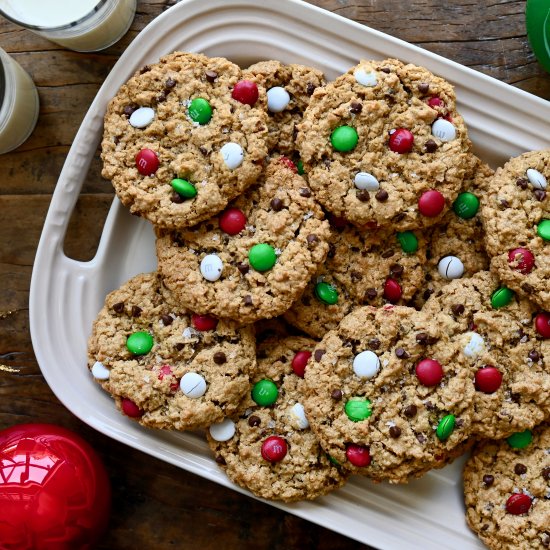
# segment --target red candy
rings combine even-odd
[[[214,330],[218,323],[218,319],[214,317],[207,315],[202,315],[192,314],[192,323],[195,329],[199,331],[205,331]]]
[[[299,172],[298,171],[297,167],[294,162],[287,157],[283,156],[282,155],[279,159],[280,163],[281,163],[295,173]]]
[[[278,436],[269,436],[263,443],[261,449],[261,454],[263,458],[267,461],[272,463],[281,461],[285,457],[287,453],[287,445],[286,441],[282,438]]]
[[[402,295],[402,288],[396,280],[392,278],[388,278],[384,285],[384,289],[383,294],[385,299],[392,303],[396,303],[400,299]]]
[[[122,398],[121,402],[121,406],[123,413],[129,417],[134,418],[138,418],[144,415],[144,411],[139,408],[137,404],[131,400],[127,398]]]
[[[150,149],[142,149],[136,156],[135,160],[136,162],[136,166],[140,174],[146,176],[150,176],[154,174],[158,169],[159,165],[159,160],[155,152]]]
[[[258,99],[259,95],[258,89],[257,85],[253,82],[248,80],[241,80],[235,84],[232,93],[232,98],[244,104],[254,105]]]
[[[308,361],[312,354],[308,351],[298,351],[295,355],[292,361],[292,368],[295,374],[303,379],[305,373],[306,365]]]
[[[428,100],[428,105],[433,108],[438,107],[444,107],[445,104],[444,103],[439,97],[433,97]]]
[[[397,153],[402,154],[408,153],[412,151],[414,141],[414,137],[412,133],[408,130],[403,128],[399,128],[394,131],[390,136],[389,141],[389,147],[392,151]]]
[[[219,225],[220,229],[229,235],[235,235],[241,232],[245,227],[247,221],[246,217],[242,211],[236,208],[229,208],[221,214],[219,221]]]
[[[531,272],[535,264],[535,257],[528,249],[524,248],[515,248],[517,249],[510,250],[508,256],[508,261],[511,265],[513,262],[516,266],[509,266],[522,274],[527,274]]]
[[[476,390],[489,394],[496,392],[500,388],[503,377],[501,373],[497,368],[491,366],[487,366],[478,370],[475,375],[475,386]]]
[[[172,368],[168,365],[163,365],[159,371],[158,378],[159,380],[163,380],[165,376],[166,376],[170,377],[174,379],[174,381],[170,383],[170,390],[173,392],[177,391],[179,387],[179,383],[176,378],[172,373]]]
[[[526,494],[520,493],[515,493],[508,498],[506,502],[506,511],[511,514],[516,515],[520,515],[524,514],[528,512],[531,506],[532,502],[532,498]]]
[[[538,334],[545,338],[550,338],[550,313],[546,312],[541,312],[543,313],[538,313],[535,317],[535,328]]]
[[[369,465],[371,461],[371,457],[369,451],[366,447],[354,444],[349,444],[346,449],[346,456],[350,463],[355,466],[360,467],[365,467]]]
[[[439,362],[432,359],[424,359],[418,363],[416,367],[416,374],[421,384],[425,386],[435,386],[440,383],[443,377],[443,370],[441,365]]]
[[[436,217],[442,212],[445,206],[445,198],[438,190],[428,190],[421,195],[418,201],[419,212],[426,217]]]

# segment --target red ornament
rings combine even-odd
[[[156,153],[150,149],[142,149],[136,156],[135,160],[137,169],[138,169],[139,173],[145,176],[151,176],[158,170],[159,166],[159,160]]]
[[[511,514],[516,515],[520,515],[524,514],[528,512],[531,506],[532,502],[532,498],[526,494],[520,493],[514,493],[507,499],[506,504],[506,511]]]
[[[135,402],[127,398],[122,398],[121,402],[121,406],[123,413],[127,416],[131,418],[138,418],[143,416],[144,412]]]
[[[254,105],[258,99],[259,95],[258,89],[257,85],[253,82],[248,80],[241,80],[235,84],[232,93],[232,98],[244,104]]]
[[[433,108],[440,107],[444,107],[445,105],[443,101],[438,97],[431,97],[428,101],[428,105]]]
[[[438,190],[428,190],[421,195],[418,201],[419,212],[426,217],[436,217],[442,212],[445,206],[445,198]]]
[[[312,354],[311,352],[307,351],[298,351],[295,355],[292,361],[292,368],[295,374],[303,379],[307,363]]]
[[[107,527],[111,505],[111,490],[108,476],[100,459],[93,449],[79,436],[63,428],[46,424],[20,424],[0,432],[0,547],[14,550],[33,549],[79,549],[90,548],[96,545]]]
[[[388,278],[384,285],[384,289],[383,293],[384,297],[391,303],[395,303],[401,298],[402,294],[402,289],[400,285],[396,280],[392,278]]]
[[[546,312],[541,312],[536,315],[534,323],[536,331],[540,335],[544,338],[550,338],[550,313]]]
[[[219,226],[221,230],[229,235],[235,235],[241,232],[245,227],[247,219],[243,212],[237,208],[227,208],[221,215],[219,219]]]
[[[403,128],[399,128],[392,132],[389,139],[389,147],[392,151],[401,154],[411,153],[414,141],[414,137],[412,133],[408,130]]]
[[[496,368],[492,366],[485,366],[477,371],[475,375],[475,386],[476,390],[488,394],[496,392],[501,386],[503,377],[501,372]]]
[[[278,436],[269,436],[263,443],[261,449],[261,454],[264,459],[269,462],[273,463],[281,461],[285,457],[287,453],[287,445],[286,441],[282,438]]]
[[[349,444],[346,449],[346,456],[351,464],[357,467],[365,467],[369,465],[371,461],[371,457],[369,451],[366,447],[354,444]]]
[[[441,365],[437,360],[429,359],[424,359],[417,364],[416,369],[416,374],[421,384],[425,386],[435,386],[440,383],[443,377],[443,370]]]
[[[510,250],[508,254],[508,260],[509,264],[515,264],[509,266],[522,274],[527,274],[531,272],[534,267],[535,263],[535,257],[528,249],[524,248],[515,248],[517,249]]]
[[[167,365],[163,365],[159,370],[158,379],[162,380],[166,377],[174,378],[170,385],[170,390],[175,393],[179,387],[179,382],[175,376],[173,375],[171,366]]]
[[[293,161],[287,157],[283,156],[281,156],[278,161],[291,170],[295,173],[299,172],[298,171],[297,167]]]
[[[192,321],[193,327],[197,330],[202,332],[205,331],[214,330],[218,323],[218,319],[212,316],[206,315],[202,315],[192,314]]]

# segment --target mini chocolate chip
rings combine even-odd
[[[516,403],[520,403],[521,399],[521,394],[519,393],[511,393],[510,396],[511,400]]]
[[[433,345],[438,341],[438,337],[428,336],[427,340],[427,344],[429,345]]]
[[[455,420],[455,428],[459,428],[463,426],[464,424],[464,420],[460,418]]]
[[[215,460],[217,464],[222,465],[226,465],[226,461],[224,457],[220,455],[221,456],[216,456]]]
[[[488,530],[489,526],[490,525],[486,523],[481,526],[481,531],[483,532],[487,530]]]
[[[138,106],[134,104],[130,105],[128,105],[124,107],[123,112],[128,118],[138,109]]]
[[[312,95],[314,92],[316,88],[316,87],[313,83],[309,82],[308,81],[306,88],[306,92],[308,95]]]
[[[247,306],[251,306],[253,305],[253,301],[251,296],[250,295],[246,295],[244,298],[244,304]]]
[[[184,199],[183,198],[181,195],[174,191],[172,193],[170,198],[172,202],[178,204],[182,203]]]
[[[308,188],[300,188],[299,193],[302,197],[307,197],[305,198],[311,197],[311,190]]]
[[[416,437],[418,441],[422,444],[426,442],[427,438],[421,433],[417,434],[416,433]]]
[[[392,71],[391,70],[389,67],[382,67],[380,70],[385,73],[388,74]]]
[[[331,163],[332,162],[328,159],[324,159],[324,164],[327,169],[330,169]]]
[[[372,349],[379,349],[381,342],[378,338],[370,338],[368,342],[368,346]]]
[[[527,468],[524,464],[520,463],[518,463],[514,466],[514,470],[515,474],[520,475],[522,475],[526,473],[527,472]]]
[[[386,259],[390,257],[394,254],[394,250],[392,249],[387,249],[381,253],[381,257],[385,259]]]
[[[389,195],[387,191],[383,189],[381,189],[375,194],[375,198],[380,202],[385,202],[389,197]]]
[[[425,404],[426,408],[431,411],[435,409],[435,405],[430,401],[429,400],[425,402]]]
[[[535,291],[534,287],[528,283],[523,283],[521,286],[522,289],[527,293],[534,293]]]
[[[119,314],[124,312],[125,305],[124,302],[120,302],[115,304],[114,304],[112,309],[117,313],[119,313]]]
[[[351,280],[355,282],[361,280],[362,280],[363,276],[360,272],[352,270],[350,273]]]
[[[140,69],[140,74],[143,74],[150,71],[151,70],[149,66],[147,65],[146,65]]]
[[[391,426],[389,430],[389,433],[391,437],[396,439],[399,438],[402,432],[400,428],[397,426]]]
[[[319,242],[319,238],[314,234],[309,234],[306,239],[308,244],[308,245],[312,246]]]
[[[545,481],[550,481],[550,467],[545,467],[541,472],[543,479],[547,480]]]
[[[418,84],[418,91],[422,94],[427,94],[429,90],[429,83],[423,82],[422,82]]]
[[[412,404],[406,407],[403,411],[404,415],[409,418],[413,418],[417,413],[417,409],[416,405]]]
[[[434,292],[434,290],[432,289],[426,289],[423,294],[423,299],[427,301]]]
[[[120,140],[119,136],[114,136],[113,141],[115,145],[118,145],[120,141]]]
[[[543,536],[542,542],[543,546],[547,548],[550,547],[550,532],[545,532]]]
[[[139,307],[134,305],[133,307],[132,305],[131,313],[132,317],[138,317],[141,315],[142,311],[143,310]]]
[[[376,289],[372,288],[368,288],[370,289],[367,289],[365,295],[368,300],[372,300],[376,298],[377,297],[377,293]]]
[[[354,114],[358,114],[361,113],[362,109],[363,108],[361,103],[356,102],[352,102],[350,105],[350,112]]]
[[[279,198],[276,197],[272,199],[270,203],[271,207],[274,211],[278,211],[282,210],[283,206],[284,206],[283,201]]]
[[[400,348],[396,348],[395,352],[396,356],[400,359],[406,359],[410,357],[409,353],[405,350],[403,348],[399,347]]]
[[[226,357],[225,353],[221,352],[216,352],[213,357],[214,362],[219,365],[226,363]]]
[[[208,150],[205,147],[201,146],[200,145],[199,150],[201,154],[206,156],[208,154]]]
[[[340,389],[336,389],[331,392],[331,398],[337,401],[341,400],[343,396],[343,394],[341,390]]]
[[[261,418],[255,415],[251,415],[248,419],[248,422],[249,426],[254,427],[260,426],[261,424]]]
[[[523,178],[519,178],[516,182],[517,186],[524,190],[527,189],[529,183],[527,179]]]
[[[165,314],[161,316],[161,320],[164,326],[170,326],[173,322],[174,319],[169,315]]]
[[[180,351],[184,349],[185,345],[185,344],[180,342],[176,344],[174,346],[177,351]]]
[[[438,145],[434,140],[430,139],[428,140],[427,140],[425,144],[425,148],[428,153],[433,153],[438,149]]]
[[[422,332],[416,335],[416,342],[422,345],[426,345],[428,340],[428,336],[426,333]]]
[[[483,476],[483,482],[486,487],[490,487],[494,482],[494,476],[487,474]]]
[[[325,354],[325,350],[321,349],[317,349],[314,353],[314,357],[315,361],[319,362],[324,354]]]
[[[370,199],[370,195],[368,191],[366,190],[357,190],[356,195],[357,199],[362,202],[368,202]]]
[[[529,359],[530,359],[534,362],[537,362],[540,358],[540,354],[535,350],[531,350],[528,355]]]
[[[402,265],[398,264],[393,264],[390,268],[390,272],[393,277],[398,277],[402,275],[404,271],[404,269]]]
[[[166,80],[165,84],[165,88],[170,89],[174,88],[176,84],[176,80],[170,77]]]
[[[282,356],[277,360],[280,362],[284,364],[287,363],[288,360],[286,356],[282,355],[284,356]]]
[[[502,199],[501,201],[500,199],[500,204],[503,209],[506,209],[510,207],[510,205],[508,201],[504,199]]]
[[[166,90],[162,90],[155,98],[158,103],[164,102],[166,99],[168,94],[167,94]]]
[[[395,216],[394,216],[392,220],[395,222],[399,222],[403,220],[406,216],[406,214],[402,212],[400,213],[399,213]]]
[[[463,314],[465,310],[465,306],[462,304],[454,304],[451,308],[453,314],[458,316]]]
[[[249,271],[249,266],[248,264],[243,262],[238,264],[237,267],[239,271],[242,275],[246,275]]]
[[[546,193],[545,191],[541,189],[538,189],[534,191],[535,198],[539,201],[543,201],[546,197]]]
[[[213,83],[216,79],[218,77],[218,73],[216,71],[210,70],[206,70],[205,73],[205,77],[208,82]]]

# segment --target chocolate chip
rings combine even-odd
[[[208,82],[212,83],[217,79],[218,75],[219,74],[215,71],[211,70],[206,70],[205,73],[205,77]]]
[[[387,249],[381,253],[381,257],[385,259],[386,259],[390,257],[394,254],[394,250],[392,249]]]
[[[205,147],[201,146],[199,148],[200,153],[205,156],[208,154],[208,150]]]
[[[428,153],[433,153],[438,149],[438,145],[434,140],[430,139],[428,140],[427,140],[425,144],[425,148]]]
[[[423,299],[427,301],[434,292],[434,290],[432,289],[426,289],[423,293]]]
[[[383,72],[387,74],[389,74],[391,71],[392,70],[388,67],[382,67],[384,68],[379,69]]]
[[[174,348],[178,351],[182,351],[184,349],[185,345],[185,344],[180,342],[176,344],[175,344]]]
[[[455,420],[455,428],[459,428],[463,426],[464,424],[464,420],[460,418]]]
[[[425,402],[425,404],[426,408],[431,411],[435,410],[435,405],[429,400]]]
[[[521,286],[522,289],[527,293],[531,294],[535,292],[535,290],[533,286],[528,283],[523,283]]]
[[[287,363],[288,360],[286,356],[282,355],[284,356],[282,356],[277,360],[280,362],[284,364]]]
[[[331,396],[334,400],[338,401],[342,399],[343,395],[342,391],[338,389],[336,389],[331,392]]]
[[[488,530],[489,526],[490,525],[486,523],[481,526],[481,531],[485,531]]]
[[[118,145],[120,141],[120,140],[119,136],[114,136],[113,141],[115,145]]]
[[[176,84],[176,80],[172,79],[174,78],[169,77],[166,81],[165,84],[165,89],[170,89],[174,88]]]
[[[302,197],[307,197],[305,198],[311,197],[311,190],[308,188],[300,188],[299,193]]]
[[[169,315],[165,314],[161,316],[161,320],[164,326],[170,326],[173,322],[174,319]]]
[[[543,546],[547,548],[550,547],[550,532],[546,531],[545,531],[543,535],[542,542]]]
[[[226,465],[226,461],[224,457],[220,455],[221,456],[216,456],[215,460],[217,464],[222,465]]]
[[[508,201],[504,199],[500,200],[501,209],[506,209],[510,207],[510,205]]]
[[[368,191],[366,190],[359,190],[356,192],[356,196],[359,201],[364,202],[368,202],[370,199],[370,195]]]
[[[421,345],[426,345],[428,340],[428,336],[426,333],[422,332],[416,335],[416,341]]]
[[[416,405],[412,404],[406,407],[403,411],[404,415],[409,418],[413,418],[417,413],[417,409]]]
[[[368,288],[370,289],[367,289],[365,295],[368,300],[372,300],[376,298],[377,297],[377,293],[376,289],[372,288]]]
[[[261,424],[261,418],[255,415],[251,415],[248,419],[248,422],[249,426],[254,427],[260,426]]]
[[[521,400],[521,394],[516,392],[510,394],[510,397],[513,402],[519,404]]]
[[[246,275],[249,271],[249,266],[247,263],[243,262],[238,264],[237,267],[239,271],[242,275]]]
[[[374,349],[379,349],[381,342],[378,338],[371,338],[368,342],[368,344],[369,348]]]
[[[312,95],[314,92],[316,88],[316,87],[313,83],[309,82],[308,83],[306,87],[306,92],[308,95]]]
[[[324,354],[325,354],[325,350],[321,349],[317,349],[314,353],[314,357],[315,361],[319,362]]]
[[[112,308],[115,312],[120,314],[124,312],[125,305],[124,302],[121,302],[114,304]]]
[[[522,475],[526,473],[527,472],[527,468],[524,464],[518,463],[514,466],[514,470],[515,474],[520,475]]]
[[[429,345],[433,345],[438,341],[438,337],[428,336],[427,340],[427,344]]]
[[[390,268],[390,272],[393,277],[398,277],[402,275],[404,271],[404,269],[402,265],[398,264],[393,264]]]
[[[226,357],[225,353],[221,352],[216,352],[213,357],[214,362],[219,365],[226,363]]]
[[[362,280],[363,276],[360,272],[352,270],[350,273],[351,280],[354,282]]]
[[[410,357],[409,353],[405,350],[403,348],[399,347],[400,348],[396,348],[395,352],[396,356],[400,359],[406,359]]]
[[[138,317],[141,315],[142,311],[143,310],[139,307],[134,305],[133,307],[132,305],[131,313],[132,317]]]
[[[328,159],[324,159],[324,164],[327,169],[330,169],[331,163],[332,162]]]
[[[156,98],[157,103],[161,103],[165,101],[167,97],[168,94],[167,94],[166,90],[162,90],[156,97],[155,100]]]
[[[543,201],[546,197],[546,193],[544,190],[538,189],[534,191],[535,198],[539,201]]]
[[[309,246],[312,246],[319,242],[319,238],[314,234],[309,234],[306,239]]]
[[[418,84],[418,91],[422,94],[427,94],[429,90],[429,83],[423,82],[422,82]]]
[[[426,442],[427,438],[421,433],[417,434],[416,433],[416,437],[418,441],[422,444]]]
[[[490,487],[494,482],[494,476],[487,474],[483,476],[483,482],[486,487]]]
[[[250,295],[246,295],[244,298],[244,304],[247,306],[251,306],[253,305],[253,301],[251,296]]]
[[[458,316],[463,314],[465,310],[465,306],[462,304],[454,304],[451,308],[451,310],[453,314]]]
[[[176,192],[172,192],[172,193],[170,198],[173,203],[179,204],[183,202],[184,200],[182,196]]]
[[[150,66],[146,65],[140,69],[140,74],[143,74],[150,71]]]
[[[380,202],[385,202],[389,197],[389,195],[387,191],[383,189],[381,189],[375,194],[375,198]]]
[[[278,211],[282,210],[283,206],[284,206],[283,201],[279,198],[276,197],[272,199],[270,203],[271,207],[274,211]]]
[[[541,472],[542,477],[547,481],[550,481],[550,467],[545,467]]]
[[[403,220],[406,216],[406,214],[402,212],[400,213],[399,213],[395,216],[394,216],[392,220],[395,222],[399,222]]]
[[[540,358],[540,354],[535,350],[531,350],[528,355],[529,359],[530,359],[534,362],[537,362]]]
[[[527,179],[523,178],[519,178],[516,182],[517,186],[524,190],[527,189],[529,183]]]
[[[389,433],[391,437],[396,439],[399,438],[402,432],[400,428],[397,426],[391,426],[389,430]]]
[[[362,109],[363,108],[361,103],[356,102],[352,102],[349,109],[351,113],[356,114],[357,114],[361,113]]]
[[[138,106],[134,104],[130,105],[128,105],[124,107],[123,112],[128,118],[138,109]]]

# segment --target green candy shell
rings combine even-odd
[[[546,241],[550,241],[550,219],[545,219],[540,222],[537,227],[537,233],[539,237]]]
[[[372,405],[370,400],[363,398],[352,398],[346,402],[344,409],[347,416],[350,420],[354,422],[358,422],[366,419],[370,417],[372,413]]]
[[[338,301],[338,291],[331,284],[324,282],[320,282],[315,285],[315,294],[318,299],[322,302],[328,305],[335,305]]]
[[[496,309],[498,309],[506,306],[510,303],[514,296],[514,292],[510,289],[506,287],[501,287],[492,294],[491,299],[491,306]]]
[[[406,231],[404,232],[397,232],[397,238],[399,243],[404,253],[410,254],[415,253],[418,249],[418,239],[412,231]]]
[[[275,265],[277,257],[274,248],[268,244],[262,243],[253,246],[250,250],[248,255],[250,264],[255,270],[260,272],[269,270]]]
[[[251,395],[253,400],[260,406],[269,406],[275,403],[278,397],[278,389],[275,383],[271,380],[267,379],[263,379],[256,383],[253,387]]]
[[[436,431],[436,435],[440,441],[444,441],[449,438],[453,431],[455,426],[456,420],[454,415],[450,414],[443,417],[438,424]]]
[[[459,194],[457,198],[453,204],[453,209],[457,216],[463,219],[469,219],[473,217],[477,214],[479,207],[479,199],[473,194],[469,192],[464,192]]]
[[[532,48],[538,60],[545,70],[550,72],[550,6],[547,0],[527,0],[526,7],[526,25],[528,38]]]
[[[212,109],[208,101],[203,98],[196,98],[191,101],[188,111],[190,118],[201,125],[207,124],[211,120],[212,116]]]
[[[303,175],[305,173],[304,168],[304,166],[302,160],[298,160],[297,165],[296,163],[298,173],[299,175]]]
[[[336,151],[343,152],[348,152],[354,149],[358,142],[358,134],[354,127],[344,125],[334,129],[330,136],[331,144]]]
[[[189,199],[194,197],[197,195],[197,191],[195,187],[189,182],[183,179],[176,178],[171,181],[171,185],[174,191],[183,197]]]
[[[532,441],[533,436],[531,430],[526,430],[522,432],[515,433],[506,439],[510,447],[516,449],[522,449],[527,447]]]
[[[147,332],[135,332],[127,338],[126,346],[128,350],[134,355],[144,355],[150,352],[154,344],[153,337]]]

